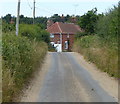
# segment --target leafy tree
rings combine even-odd
[[[75,39],[78,39],[82,37],[83,36],[85,36],[89,34],[85,32],[77,32],[79,33],[75,34]]]
[[[23,17],[24,19],[24,15],[20,15],[21,20]]]
[[[66,15],[68,16],[65,16],[65,21],[69,21],[70,17],[70,15]]]
[[[27,37],[31,40],[43,41],[47,43],[51,42],[50,41],[50,38],[49,33],[45,30],[42,29],[37,25],[24,24],[20,24],[20,35]]]
[[[7,15],[3,17],[3,20],[7,21],[6,22],[6,23],[10,23],[12,17],[11,14],[7,14]]]
[[[49,18],[53,20],[53,22],[61,22],[61,18],[58,14],[55,14]]]
[[[82,28],[87,32],[90,33],[94,33],[95,31],[96,21],[98,20],[97,9],[98,8],[96,8],[92,9],[91,11],[89,11],[85,14],[79,18],[78,25]]]
[[[117,26],[119,26],[118,23],[119,23],[118,20],[118,13],[119,15],[118,7],[114,6],[114,8],[108,10],[110,11],[108,12],[103,16],[101,16],[97,22],[96,28],[96,32],[99,36],[105,40],[107,40],[108,42],[108,40],[112,42],[113,40],[116,41],[118,34],[119,27]]]
[[[35,20],[35,24],[38,24],[42,29],[46,29],[47,27],[47,22],[48,18],[46,17],[36,17]]]
[[[50,40],[50,34],[46,31],[45,30],[41,30],[39,34],[38,35],[39,38],[36,39],[39,39],[49,44]]]

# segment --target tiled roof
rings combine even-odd
[[[79,26],[72,23],[67,23],[57,22],[55,23],[48,28],[47,31],[51,33],[67,33],[74,34],[78,32],[81,32],[82,31],[80,27]]]

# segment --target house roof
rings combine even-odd
[[[80,27],[79,26],[72,23],[67,23],[57,22],[55,23],[49,27],[47,29],[48,32],[53,33],[65,33],[74,34],[78,32],[81,32],[82,31]]]

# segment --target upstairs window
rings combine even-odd
[[[50,33],[50,38],[54,38],[54,34]]]
[[[69,34],[68,33],[67,38],[69,38]]]

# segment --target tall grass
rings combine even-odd
[[[112,48],[108,45],[110,44],[102,44],[103,40],[102,39],[102,43],[99,37],[97,36],[92,35],[94,36],[89,35],[91,36],[86,36],[76,40],[73,47],[73,51],[75,51],[81,53],[85,58],[86,59],[89,61],[93,63],[101,70],[108,73],[111,76],[113,76],[117,78],[118,76],[118,52],[117,45]]]
[[[96,24],[96,35],[91,35],[86,36],[82,35],[82,37],[80,34],[76,36],[78,37],[75,42],[73,48],[74,51],[79,52],[84,55],[85,58],[90,61],[96,64],[97,67],[103,71],[108,72],[110,76],[119,77],[118,74],[118,28],[119,30],[118,23],[118,7],[116,6],[113,7],[115,8],[109,9],[109,11],[102,16],[99,17],[99,19]]]
[[[4,33],[3,36],[3,43],[2,41],[3,49],[2,61],[3,67],[3,101],[5,102],[9,102],[13,100],[13,96],[14,97],[19,94],[20,91],[27,80],[31,75],[39,66],[42,62],[47,51],[47,44],[45,42],[41,42],[37,41],[37,42],[33,40],[29,40],[27,37],[19,36],[15,36],[15,34],[13,33]]]

